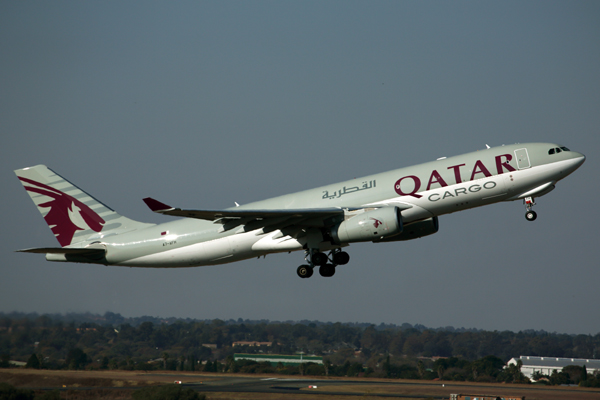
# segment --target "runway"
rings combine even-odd
[[[502,396],[526,396],[533,399],[562,399],[567,398],[576,399],[597,399],[600,393],[598,389],[592,390],[575,387],[556,387],[534,386],[456,382],[354,380],[338,379],[284,378],[270,378],[226,376],[215,377],[211,376],[210,381],[188,382],[183,385],[202,392],[226,392],[233,393],[238,392],[276,394],[296,394],[312,396],[318,395],[341,396],[365,396],[383,398],[406,398],[419,399],[423,398],[448,399],[452,393],[483,394],[492,394]]]
[[[404,398],[431,398],[440,399],[450,397],[445,395],[434,396],[430,393],[420,395],[416,393],[391,393],[397,389],[407,389],[412,392],[411,388],[415,384],[395,382],[372,382],[344,380],[289,378],[265,378],[239,377],[231,376],[205,382],[189,382],[182,385],[203,392],[244,392],[278,394],[302,394],[310,396],[318,395],[361,396]],[[378,393],[381,386],[388,387],[390,392]],[[434,384],[431,388],[442,388],[442,384]]]

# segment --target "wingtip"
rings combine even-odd
[[[150,209],[154,212],[159,212],[164,211],[171,210],[174,208],[150,197],[148,197],[143,199],[143,200]]]

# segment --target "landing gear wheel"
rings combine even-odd
[[[526,212],[525,216],[528,221],[533,221],[537,218],[537,214],[532,209],[535,204],[534,199],[533,197],[525,197],[523,200],[524,204],[526,208]]]
[[[300,278],[310,278],[313,274],[313,268],[308,265],[302,265],[297,268],[297,273]]]
[[[346,252],[341,251],[343,252],[338,252],[333,254],[332,259],[333,259],[333,263],[337,265],[344,265],[348,263],[350,258],[349,254]]]
[[[324,277],[332,277],[335,273],[335,266],[331,264],[327,264],[320,267],[319,270],[320,275]]]
[[[321,266],[326,265],[328,261],[328,259],[327,255],[321,252],[312,253],[311,260],[314,265]]]
[[[528,210],[525,215],[525,216],[528,221],[533,221],[537,218],[537,214],[536,212],[532,210]]]

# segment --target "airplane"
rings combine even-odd
[[[182,218],[159,224],[153,224],[134,221],[119,214],[44,165],[15,170],[16,174],[54,234],[61,247],[33,248],[17,251],[46,254],[47,261],[87,263],[131,267],[151,267],[158,268],[218,265],[278,253],[304,250],[305,263],[297,268],[297,276],[309,279],[317,266],[321,277],[332,277],[338,267],[347,264],[350,258],[344,248],[356,242],[391,243],[419,238],[439,232],[438,216],[500,202],[523,200],[526,220],[535,221],[534,200],[552,191],[557,183],[572,173],[584,163],[585,156],[558,144],[546,143],[527,143],[494,147],[452,157],[443,157],[433,161],[247,204],[219,210],[185,209],[173,207],[149,197],[143,200],[152,212]]]

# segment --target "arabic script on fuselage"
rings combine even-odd
[[[349,187],[345,186],[339,190],[335,191],[330,195],[328,190],[323,191],[322,199],[332,199],[339,198],[344,195],[356,192],[370,189],[376,187],[376,180],[372,180],[370,181],[364,181],[361,186],[355,186]]]

